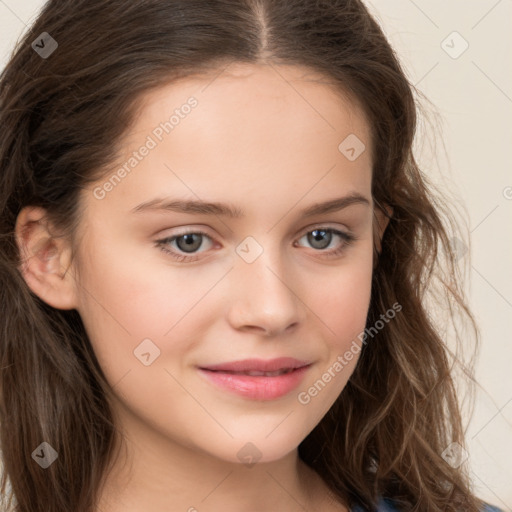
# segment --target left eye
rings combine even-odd
[[[314,247],[318,249],[323,250],[329,245],[332,238],[333,234],[341,238],[345,241],[345,246],[354,240],[354,237],[350,234],[346,233],[330,228],[318,228],[308,232],[303,236],[307,237],[308,241],[314,244],[320,243],[320,247]],[[325,244],[325,240],[321,239],[325,237],[325,234],[327,234],[327,244]]]
[[[202,246],[202,237],[211,238],[208,234],[202,231],[194,231],[168,237],[156,241],[155,245],[159,247],[164,252],[169,254],[177,260],[182,261],[186,260],[191,261],[197,260],[197,257],[187,256],[187,254],[192,255]],[[344,251],[356,238],[353,234],[342,232],[338,230],[330,228],[317,228],[306,233],[301,238],[307,237],[309,243],[319,251],[326,251],[326,255],[336,255]],[[342,239],[344,243],[339,247],[330,251],[325,250],[330,244],[334,235]],[[186,254],[181,254],[174,249],[169,249],[169,246],[176,241],[177,250]]]

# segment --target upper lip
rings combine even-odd
[[[252,371],[271,372],[286,369],[294,369],[303,367],[311,364],[310,362],[288,357],[282,357],[268,360],[260,359],[247,359],[200,367],[203,369],[214,371],[233,371],[237,372]]]

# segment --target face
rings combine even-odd
[[[125,431],[134,437],[152,436],[163,447],[179,446],[239,464],[246,455],[262,462],[275,460],[294,450],[327,412],[345,386],[356,365],[370,299],[373,258],[373,234],[377,227],[371,189],[370,131],[359,107],[303,68],[232,64],[219,75],[189,78],[146,93],[139,115],[123,140],[122,153],[110,174],[82,192],[83,211],[78,258],[74,263],[77,272],[76,307],[83,320],[99,362],[117,397],[114,406]],[[280,376],[261,372],[302,367]],[[336,208],[322,210],[318,205],[341,199]],[[216,207],[192,205],[184,202],[215,203]],[[249,359],[254,361],[231,367],[225,364]],[[240,373],[252,369],[253,376]]]

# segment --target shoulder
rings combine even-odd
[[[387,498],[380,498],[378,502],[378,509],[377,507],[378,512],[398,512],[399,509],[394,505],[394,500]],[[481,512],[504,512],[503,510],[489,504],[485,504]],[[351,509],[351,512],[366,512],[361,506],[357,505]]]
[[[485,504],[483,510],[482,508],[482,512],[504,512],[503,510],[497,507],[487,504]]]
[[[380,498],[378,502],[378,511],[381,512],[397,512],[398,509],[394,507],[393,500],[392,500],[388,498]],[[350,512],[366,512],[363,507],[359,505],[355,505],[351,510]]]

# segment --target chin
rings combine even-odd
[[[249,432],[242,436],[231,440],[227,443],[217,443],[215,449],[210,452],[217,457],[228,462],[244,465],[250,467],[257,463],[270,463],[283,459],[291,453],[295,451],[305,436],[290,433],[289,430],[283,429],[278,436],[275,431],[269,434],[258,432],[253,435]]]

